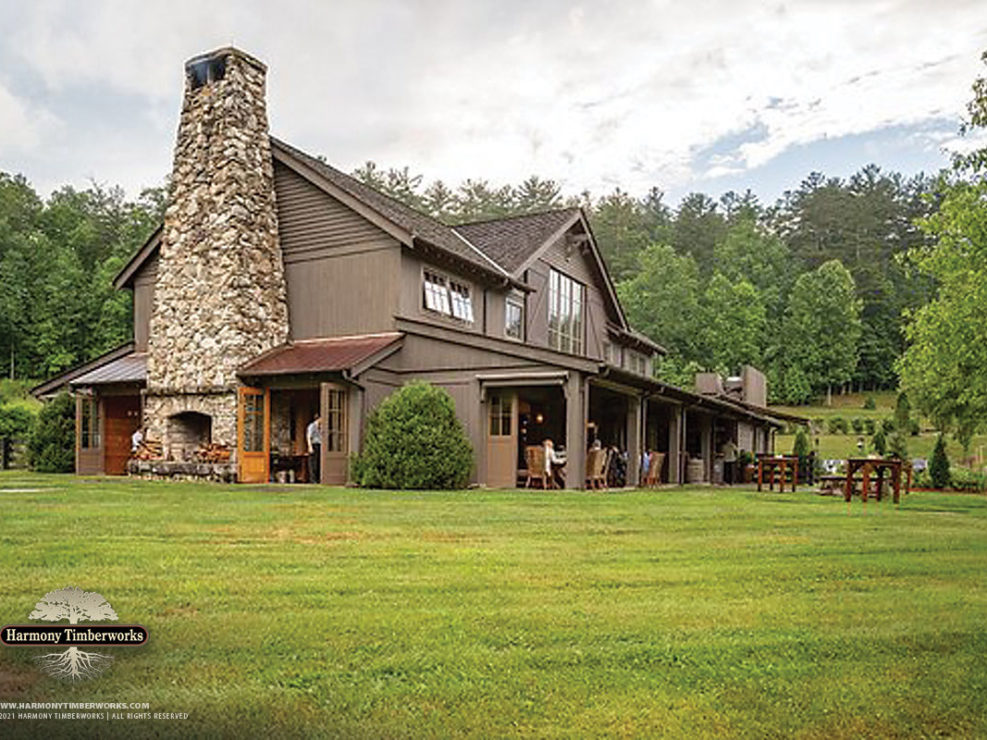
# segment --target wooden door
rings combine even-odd
[[[270,439],[270,392],[266,389],[243,387],[238,389],[238,441],[237,445],[238,481],[246,483],[263,483],[269,481]]]
[[[104,451],[104,471],[106,475],[122,475],[126,473],[126,465],[131,453],[131,437],[140,425],[140,396],[104,396],[102,400],[105,420],[103,437]]]
[[[349,395],[346,387],[335,383],[322,383],[320,411],[322,432],[321,469],[321,483],[328,485],[342,485],[346,483],[348,475],[349,460],[348,407]]]
[[[487,485],[492,488],[515,488],[517,484],[518,430],[517,396],[514,391],[490,391],[487,402]]]

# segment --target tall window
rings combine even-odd
[[[549,313],[548,330],[549,346],[554,349],[574,354],[581,354],[583,349],[583,322],[584,286],[554,269],[550,269],[549,280]]]
[[[346,451],[346,436],[347,432],[346,425],[346,391],[329,389],[327,400],[326,431],[326,451],[331,452],[337,452]]]
[[[524,301],[523,297],[515,295],[511,295],[506,298],[505,311],[505,336],[520,340],[524,340]]]
[[[99,405],[98,400],[92,397],[82,397],[81,402],[80,435],[80,447],[86,449],[100,447],[100,428]]]
[[[455,318],[466,323],[473,323],[474,319],[470,290],[468,285],[447,279],[444,275],[427,270],[423,274],[423,294],[425,308],[431,311]]]
[[[246,393],[243,397],[243,448],[245,452],[263,452],[265,448],[264,407],[264,395],[260,393]]]

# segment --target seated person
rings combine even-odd
[[[546,438],[543,443],[545,451],[545,472],[550,475],[554,484],[564,488],[564,474],[566,461],[566,457],[562,454],[557,453],[554,448],[554,443],[550,438]]]

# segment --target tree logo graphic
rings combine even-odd
[[[28,619],[56,622],[67,618],[70,625],[77,625],[80,619],[92,621],[118,620],[117,614],[101,594],[82,590],[76,587],[67,587],[47,593],[36,605]],[[54,677],[75,680],[93,678],[101,674],[113,660],[113,656],[82,650],[73,646],[60,653],[56,652],[42,655],[38,659],[43,670]]]
[[[7,625],[0,629],[0,640],[4,645],[18,647],[39,647],[62,646],[64,651],[43,653],[37,660],[43,670],[53,677],[74,681],[93,678],[101,674],[113,661],[113,657],[104,653],[81,649],[90,646],[138,646],[147,643],[148,631],[140,625],[119,625],[91,624],[87,622],[117,621],[118,615],[101,594],[74,587],[66,587],[47,593],[36,605],[28,618],[48,622],[67,620],[68,624],[38,625]]]

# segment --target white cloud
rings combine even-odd
[[[35,151],[41,146],[47,136],[51,135],[60,127],[57,118],[47,111],[15,95],[0,83],[0,151],[0,162],[13,155]]]
[[[515,181],[533,172],[561,180],[570,192],[620,186],[639,193],[656,184],[667,189],[761,167],[790,149],[816,141],[960,116],[987,40],[987,20],[979,2],[810,2],[771,6],[753,0],[691,3],[453,2],[388,3],[258,2],[131,3],[107,0],[82,4],[64,2],[12,3],[18,34],[8,35],[0,61],[39,81],[44,92],[28,104],[59,112],[59,102],[78,89],[94,90],[92,105],[100,115],[100,91],[132,97],[132,109],[104,113],[119,117],[106,145],[93,147],[88,171],[105,178],[104,161],[132,189],[148,171],[167,172],[180,100],[182,61],[195,53],[233,42],[269,63],[269,110],[275,132],[347,169],[371,158],[384,165],[404,165],[448,182],[479,176],[498,182]],[[123,140],[135,162],[129,181],[118,153]],[[758,136],[723,144],[752,129]],[[73,148],[72,135],[66,134],[63,147]]]

